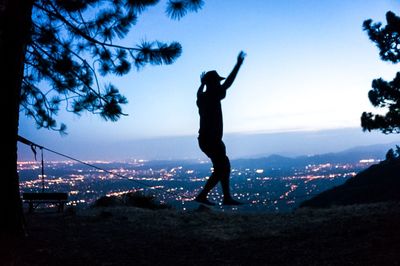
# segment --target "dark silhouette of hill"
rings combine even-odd
[[[384,161],[378,164],[372,166],[346,181],[343,185],[338,186],[328,190],[302,203],[299,207],[327,207],[335,205],[344,205],[379,202],[386,201],[400,201],[400,159],[389,161]]]

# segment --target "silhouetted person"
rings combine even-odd
[[[195,199],[198,202],[210,205],[216,205],[207,199],[207,195],[216,185],[220,180],[223,193],[223,205],[239,205],[240,203],[232,198],[230,192],[229,180],[231,168],[229,159],[226,155],[226,149],[222,140],[223,134],[223,121],[221,105],[221,100],[225,98],[227,89],[231,86],[246,55],[242,50],[237,57],[237,62],[232,71],[223,83],[220,82],[226,78],[218,76],[220,75],[214,70],[201,74],[201,84],[197,93],[197,105],[199,109],[200,121],[200,125],[198,141],[200,149],[211,159],[214,170],[210,177],[207,181],[203,189]],[[206,91],[203,90],[206,85]]]

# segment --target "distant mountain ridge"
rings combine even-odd
[[[399,135],[386,135],[375,132],[364,133],[359,127],[314,131],[302,131],[267,133],[225,133],[223,140],[226,145],[228,156],[232,159],[267,157],[272,154],[279,154],[291,157],[314,154],[322,154],[332,152],[340,152],[351,147],[394,142],[400,143]],[[179,160],[205,158],[198,146],[197,134],[185,136],[178,136],[136,139],[121,139],[117,138],[103,139],[89,138],[90,134],[85,138],[71,135],[67,138],[55,139],[43,132],[39,131],[33,135],[28,134],[30,140],[38,144],[83,160],[120,161],[132,159],[157,160]],[[34,157],[29,146],[19,143],[18,156],[19,161],[32,161]],[[59,156],[47,152],[44,159],[51,160],[60,160]]]
[[[245,165],[248,167],[259,167],[263,165],[270,167],[276,167],[278,168],[291,166],[296,167],[315,164],[336,163],[356,163],[363,159],[383,160],[387,151],[391,148],[395,147],[397,143],[393,143],[364,146],[359,146],[336,153],[330,153],[308,156],[301,156],[293,158],[283,156],[275,154],[265,157],[258,158],[240,159],[232,160],[232,164],[239,165]]]
[[[248,158],[232,159],[231,162],[233,167],[259,168],[273,168],[302,167],[307,165],[311,165],[331,163],[349,163],[353,164],[365,159],[372,159],[377,161],[384,160],[386,153],[390,148],[394,148],[397,143],[393,142],[393,143],[362,146],[355,147],[336,153],[329,153],[313,155],[309,156],[305,155],[296,157],[290,157],[274,154],[268,156],[253,158]],[[199,160],[187,159],[189,160],[151,160],[151,166],[158,167],[174,167],[178,164],[182,164],[186,166],[199,166]],[[210,168],[208,163],[203,163],[205,168]]]

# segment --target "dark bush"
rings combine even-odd
[[[96,200],[94,204],[93,203],[93,207],[112,207],[124,205],[120,197],[114,196],[103,196]]]
[[[122,206],[135,207],[154,210],[159,209],[167,209],[171,208],[169,205],[155,201],[155,196],[151,195],[146,195],[141,192],[130,192],[124,194],[120,196],[104,196],[95,201],[92,207],[109,207]]]
[[[128,206],[132,206],[141,208],[150,209],[163,209],[170,208],[170,206],[169,205],[158,202],[155,200],[155,196],[151,195],[145,195],[144,193],[140,192],[130,192],[132,193],[127,193],[122,196],[122,199],[124,203],[124,205]]]

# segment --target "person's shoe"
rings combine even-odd
[[[216,204],[210,201],[206,198],[205,197],[201,197],[197,196],[194,200],[197,202],[207,205],[211,206],[215,206]]]
[[[233,199],[233,198],[229,198],[227,199],[223,199],[223,205],[242,205],[244,204],[240,202]]]

